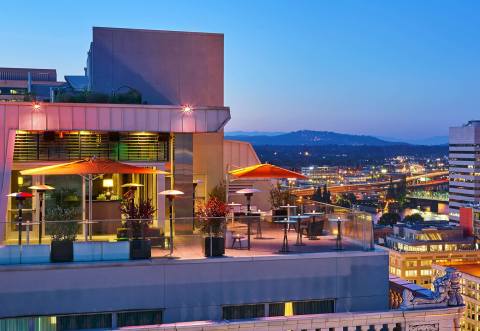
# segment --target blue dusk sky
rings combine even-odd
[[[102,26],[213,32],[225,33],[225,104],[231,107],[232,119],[226,130],[265,131],[286,131],[302,129],[324,130],[391,137],[418,138],[447,134],[449,126],[459,125],[471,119],[480,119],[480,1],[442,0],[403,1],[345,0],[294,0],[154,1],[139,0],[25,1],[3,1],[0,7],[0,37],[1,43],[0,66],[56,68],[61,79],[66,74],[82,74],[91,37],[91,26]]]

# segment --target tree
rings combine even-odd
[[[288,205],[286,204],[294,205],[295,203],[295,196],[288,190],[282,189],[281,185],[279,184],[278,184],[270,190],[270,200],[271,204],[274,209],[278,209],[281,206]]]
[[[226,202],[226,185],[224,180],[222,180],[213,188],[209,194],[209,199],[215,198],[221,201],[222,202]]]
[[[424,219],[421,214],[417,213],[414,214],[405,216],[403,220],[403,222],[410,224],[415,224],[420,223],[424,221]]]
[[[392,226],[398,222],[400,222],[401,218],[399,214],[398,213],[394,213],[388,212],[382,215],[379,220],[378,223],[380,225]]]
[[[347,200],[343,194],[339,196],[338,196],[336,201],[336,205],[346,208],[351,208],[352,204],[348,199]]]
[[[315,190],[312,196],[312,200],[319,202],[323,202],[323,198],[322,189],[319,185]]]
[[[330,192],[329,192],[326,184],[324,184],[323,193],[323,197],[322,202],[329,204],[331,204],[331,196]]]

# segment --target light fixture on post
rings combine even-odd
[[[22,243],[22,231],[23,215],[22,211],[23,207],[23,201],[27,198],[31,198],[32,194],[25,192],[15,192],[7,195],[7,197],[11,197],[16,199],[17,203],[18,214],[17,218],[18,232],[18,244],[21,245]]]
[[[39,205],[39,220],[38,218],[39,226],[39,244],[43,243],[42,242],[43,228],[42,229],[43,217],[43,203],[44,193],[48,190],[54,190],[54,187],[48,185],[40,184],[38,185],[31,186],[28,188],[35,191],[38,193]]]
[[[170,234],[169,238],[170,255],[173,255],[173,200],[177,197],[184,194],[184,192],[176,190],[166,190],[161,192],[158,194],[166,197],[169,201],[169,218]]]

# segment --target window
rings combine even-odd
[[[246,319],[253,318],[265,317],[265,304],[251,304],[247,305],[225,306],[223,308],[223,320],[227,320]]]
[[[163,315],[161,310],[152,310],[150,311],[139,311],[125,312],[121,312],[117,314],[117,326],[120,327],[131,326],[150,325],[161,324],[163,319]]]
[[[334,300],[317,300],[315,301],[301,301],[293,302],[293,315],[317,314],[328,313],[334,313]]]
[[[110,313],[105,313],[103,314],[95,314],[79,315],[57,316],[56,321],[57,326],[57,330],[67,330],[90,329],[97,329],[112,328],[112,317]]]
[[[432,274],[433,273],[431,269],[422,269],[424,270],[420,270],[420,275],[423,276],[431,276]]]
[[[409,270],[405,271],[405,276],[408,277],[413,277],[417,276],[417,271],[415,270]]]

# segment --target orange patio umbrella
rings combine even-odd
[[[302,174],[279,167],[274,165],[268,164],[259,164],[250,166],[243,168],[230,171],[229,174],[239,179],[243,178],[256,179],[307,179],[307,177]]]
[[[20,171],[21,175],[79,175],[88,180],[89,192],[89,214],[88,221],[83,223],[84,225],[92,223],[92,190],[94,175],[113,174],[158,174],[169,175],[170,173],[164,171],[143,167],[139,167],[111,160],[107,159],[100,159],[94,157],[70,162],[34,168]],[[87,237],[86,230],[85,232],[84,232]]]

